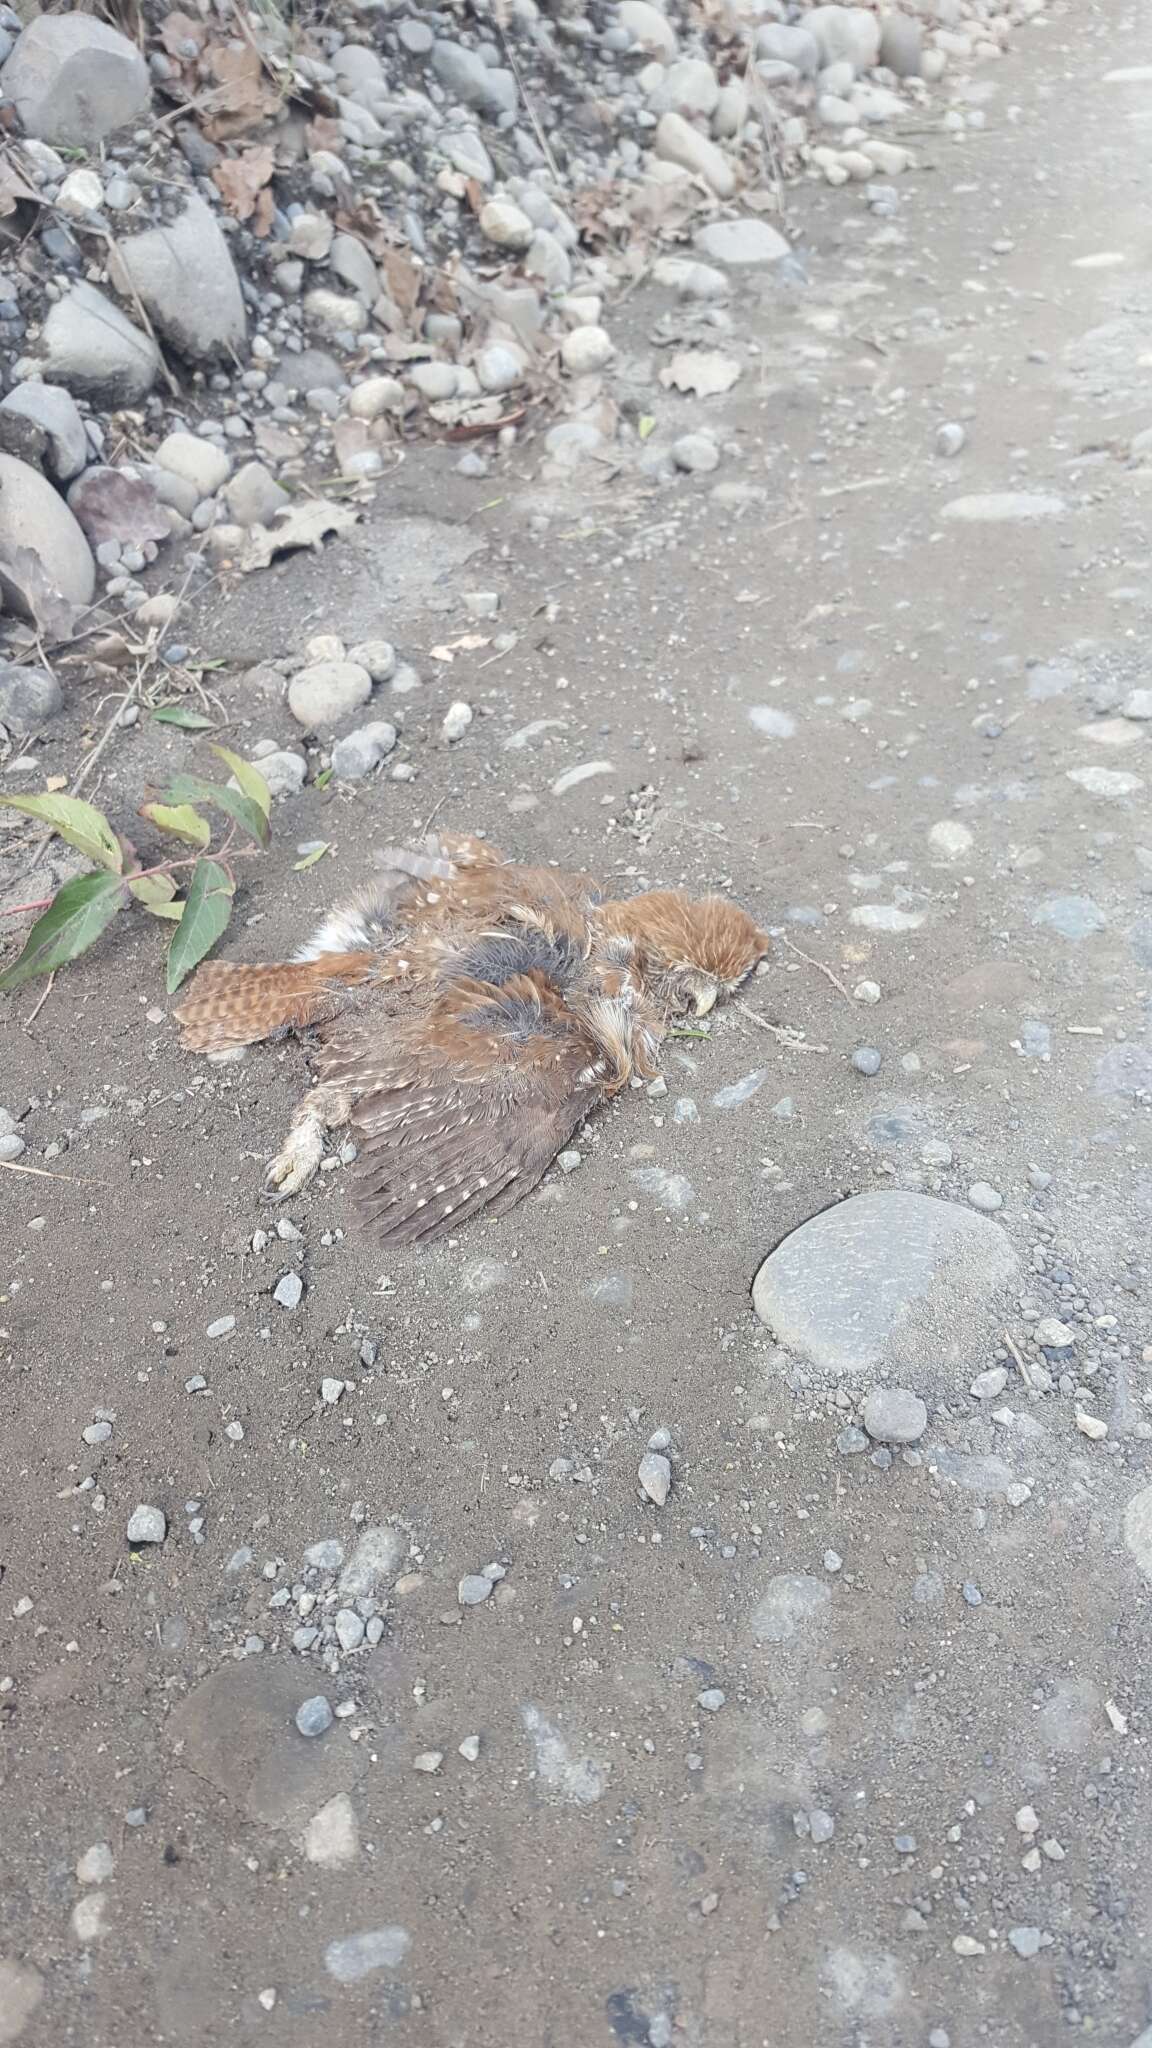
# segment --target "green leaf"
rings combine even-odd
[[[331,766],[320,771],[315,778],[313,786],[318,789],[322,789],[328,786],[332,779],[333,771]]]
[[[223,867],[213,860],[202,858],[197,861],[184,905],[182,918],[173,935],[168,952],[166,982],[168,994],[174,993],[188,974],[208,953],[227,927],[230,919],[234,890],[232,878]]]
[[[172,779],[165,798],[176,802],[205,803],[222,809],[236,821],[247,834],[261,845],[266,846],[269,839],[269,822],[257,804],[240,790],[235,790],[191,776],[180,774]]]
[[[13,808],[50,826],[57,835],[102,867],[114,873],[121,872],[122,855],[115,833],[102,813],[87,802],[62,795],[46,794],[41,796],[21,797],[0,796],[0,804]]]
[[[637,427],[639,437],[642,441],[646,441],[656,428],[657,422],[655,416],[643,415],[638,418]]]
[[[241,790],[259,807],[266,819],[270,814],[271,793],[265,779],[256,767],[228,748],[217,744],[211,749],[228,765]]]
[[[33,926],[20,956],[0,977],[0,990],[13,990],[37,975],[50,972],[77,957],[95,942],[125,901],[122,881],[116,876],[98,870],[72,879],[61,887],[48,908]]]
[[[211,728],[214,722],[211,718],[178,701],[163,703],[155,707],[152,714],[155,721],[174,726],[184,730],[197,731]]]
[[[293,864],[294,871],[303,871],[309,869],[319,862],[330,849],[330,843],[322,843],[314,848],[300,859]]]
[[[211,838],[211,825],[188,804],[170,806],[156,802],[140,806],[140,815],[146,817],[162,832],[200,848],[206,848]]]
[[[168,873],[159,873],[127,878],[129,888],[133,896],[152,914],[178,922],[182,916],[184,905],[174,901],[177,894],[176,884]]]

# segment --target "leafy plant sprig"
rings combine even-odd
[[[236,885],[234,863],[265,848],[269,839],[270,789],[258,769],[223,745],[212,749],[225,763],[238,787],[177,773],[160,799],[143,804],[138,812],[166,837],[196,849],[144,868],[130,839],[116,832],[102,811],[83,800],[62,795],[0,796],[1,805],[37,819],[96,864],[93,869],[64,883],[52,898],[15,908],[44,911],[31,928],[20,956],[0,975],[0,990],[11,991],[38,975],[52,973],[88,949],[118,914],[133,904],[174,926],[167,953],[166,986],[170,995],[219,940],[230,922]],[[227,821],[221,843],[213,847],[213,823],[202,807],[222,813]]]

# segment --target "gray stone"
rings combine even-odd
[[[174,431],[165,437],[155,452],[154,464],[192,486],[200,498],[210,496],[220,490],[230,474],[231,459],[227,451],[201,436],[181,431]]]
[[[878,1388],[870,1392],[864,1404],[863,1415],[864,1428],[874,1442],[910,1444],[918,1441],[927,1427],[928,1413],[925,1403],[911,1390]]]
[[[735,190],[736,179],[733,167],[724,151],[679,113],[670,111],[662,115],[658,123],[653,146],[654,154],[660,159],[680,166],[700,178],[719,198],[729,198]]]
[[[711,64],[699,57],[685,57],[676,60],[664,70],[648,96],[649,107],[657,114],[670,110],[687,117],[697,116],[706,119],[711,117],[719,100],[720,89],[716,74]]]
[[[127,1539],[130,1544],[163,1544],[167,1533],[167,1521],[163,1510],[155,1506],[143,1504],[134,1508],[127,1525]]]
[[[272,797],[283,798],[294,796],[302,790],[306,779],[307,764],[300,755],[289,749],[276,749],[262,756],[253,763],[265,781]]]
[[[343,1868],[354,1861],[359,1848],[359,1832],[355,1812],[347,1793],[339,1793],[325,1804],[309,1821],[301,1837],[301,1845],[308,1861],[325,1868]]]
[[[21,1158],[26,1149],[25,1140],[15,1131],[0,1133],[0,1159],[12,1164]]]
[[[788,1643],[830,1603],[831,1593],[825,1581],[809,1574],[781,1574],[772,1578],[751,1617],[752,1632],[758,1640],[774,1644]]]
[[[525,251],[530,247],[536,231],[534,224],[526,212],[512,201],[505,199],[490,199],[480,210],[478,222],[482,235],[495,246],[519,253]]]
[[[334,1572],[339,1570],[344,1560],[344,1546],[337,1538],[321,1539],[304,1550],[304,1563],[309,1567],[328,1572]]]
[[[397,730],[389,721],[379,720],[356,728],[338,741],[332,750],[331,763],[334,774],[341,780],[360,780],[367,776],[392,752],[397,742]]]
[[[120,241],[116,251],[109,251],[109,273],[116,288],[129,296],[138,296],[158,330],[181,355],[196,362],[235,355],[246,345],[247,326],[240,284],[228,245],[214,212],[197,193],[188,194],[183,210],[172,220]]]
[[[27,733],[56,716],[63,707],[63,694],[54,676],[45,669],[0,661],[0,724],[18,733]]]
[[[22,616],[35,619],[37,613],[30,592],[38,564],[48,585],[70,605],[83,606],[90,601],[95,585],[95,564],[83,530],[65,503],[38,470],[12,456],[0,452],[0,595],[11,610]]]
[[[484,112],[497,113],[502,111],[504,96],[495,79],[495,75],[478,53],[452,41],[438,39],[433,45],[431,57],[432,70],[440,83],[461,104]]]
[[[775,263],[791,253],[789,244],[781,234],[766,221],[749,217],[739,219],[710,222],[696,232],[693,245],[705,256],[717,262],[733,265],[759,265]]]
[[[923,38],[920,23],[908,14],[894,11],[881,14],[880,22],[879,62],[896,76],[902,78],[920,76]]]
[[[353,1984],[382,1969],[393,1970],[399,1968],[409,1950],[411,1938],[405,1929],[399,1926],[381,1927],[331,1941],[324,1950],[325,1964],[330,1974],[341,1984]]]
[[[262,462],[254,460],[243,465],[224,487],[222,495],[233,520],[244,528],[270,524],[277,514],[293,501]]]
[[[462,129],[437,138],[437,147],[455,170],[485,186],[490,185],[495,180],[495,170],[490,156],[480,136],[473,129]]]
[[[11,2043],[17,2040],[43,2000],[44,1982],[35,1966],[0,1958],[0,2043]]]
[[[991,1214],[999,1210],[1003,1205],[1003,1195],[986,1181],[979,1181],[969,1186],[967,1198],[972,1206],[983,1213]]]
[[[44,379],[108,406],[132,405],[149,393],[159,369],[159,354],[155,344],[108,297],[87,282],[80,281],[51,306],[40,333]]]
[[[462,1577],[458,1584],[457,1595],[459,1604],[466,1607],[481,1605],[487,1601],[493,1590],[493,1581],[483,1574],[471,1573]]]
[[[732,289],[730,282],[723,273],[706,264],[682,256],[660,256],[652,265],[653,282],[675,291],[684,300],[705,302],[728,297]]]
[[[1152,1586],[1152,1483],[1141,1489],[1130,1498],[1125,1509],[1123,1525],[1125,1543],[1140,1572],[1148,1584]]]
[[[349,1601],[377,1597],[384,1583],[395,1576],[403,1554],[402,1540],[397,1530],[387,1525],[373,1525],[362,1529],[351,1556],[341,1573],[337,1588],[342,1597]]]
[[[281,1277],[273,1291],[273,1298],[279,1305],[288,1310],[293,1310],[298,1307],[303,1297],[304,1290],[302,1278],[296,1271],[290,1271]]]
[[[814,1217],[790,1234],[759,1268],[752,1294],[758,1318],[774,1330],[779,1342],[833,1374],[861,1374],[905,1363],[943,1392],[952,1376],[948,1369],[968,1359],[979,1318],[1017,1269],[1017,1256],[1002,1227],[958,1205],[901,1189],[860,1195]]]
[[[688,473],[712,473],[720,464],[720,451],[713,437],[706,433],[690,433],[681,436],[672,444],[671,455],[676,468]]]
[[[392,644],[382,640],[372,640],[359,643],[348,650],[348,660],[367,670],[374,684],[387,682],[394,676],[397,663],[396,650]]]
[[[87,149],[97,148],[113,131],[144,114],[150,106],[151,90],[148,68],[134,42],[92,14],[79,13],[39,14],[21,34],[3,72],[3,93],[15,106],[25,133],[48,143]]]
[[[365,1624],[361,1617],[352,1608],[342,1608],[336,1612],[333,1625],[335,1634],[341,1650],[346,1653],[351,1653],[363,1645],[365,1634]]]
[[[815,76],[821,64],[820,47],[815,35],[805,27],[766,21],[756,32],[756,52],[759,57],[786,63],[805,76]]]
[[[381,280],[371,256],[360,239],[346,233],[339,233],[334,237],[328,259],[329,269],[366,305],[371,307],[380,296]]]
[[[851,1056],[851,1063],[855,1071],[866,1077],[875,1076],[880,1070],[882,1063],[882,1056],[876,1048],[864,1046],[856,1049]]]
[[[662,9],[647,0],[620,0],[617,16],[620,25],[627,35],[630,43],[662,61],[670,61],[677,53],[677,39],[675,31]]]
[[[302,1736],[311,1739],[324,1735],[333,1725],[334,1716],[328,1699],[321,1694],[307,1699],[300,1704],[295,1713],[295,1725]]]
[[[54,481],[62,485],[78,475],[88,462],[91,454],[83,420],[70,393],[61,386],[37,382],[23,382],[15,387],[0,403],[0,415],[11,415],[13,422],[29,422],[42,448],[36,459]],[[4,419],[0,416],[0,446],[4,445]]]
[[[288,690],[289,706],[298,723],[306,730],[328,730],[346,719],[371,697],[372,683],[369,673],[358,664],[344,660],[323,660],[307,665],[293,677]]]
[[[1008,1940],[1017,1955],[1024,1959],[1030,1959],[1036,1956],[1044,1944],[1044,1938],[1039,1928],[1021,1925],[1008,1930]]]
[[[1108,919],[1091,897],[1079,895],[1057,895],[1049,898],[1034,911],[1031,920],[1034,927],[1047,926],[1064,938],[1073,941],[1078,941],[1105,929]]]
[[[475,360],[474,369],[482,390],[488,393],[499,394],[512,390],[525,380],[527,366],[522,353],[510,345],[499,343],[492,343],[481,349]]]
[[[1121,707],[1121,715],[1127,719],[1137,721],[1152,721],[1152,688],[1137,688],[1130,692]]]
[[[663,1507],[667,1501],[671,1487],[672,1471],[669,1459],[660,1453],[649,1451],[640,1460],[637,1475],[641,1489],[656,1506]]]

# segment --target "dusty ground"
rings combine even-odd
[[[456,475],[452,450],[417,453],[355,541],[249,581],[198,619],[192,639],[240,669],[328,630],[395,637],[426,678],[404,733],[419,778],[277,805],[274,853],[252,872],[232,957],[275,956],[365,867],[368,850],[437,817],[616,878],[727,886],[783,937],[750,1005],[806,1036],[793,1050],[735,1011],[671,1055],[667,1099],[629,1098],[585,1135],[582,1168],[456,1249],[380,1262],[353,1234],[339,1168],[288,1208],[302,1235],[253,1252],[261,1174],[302,1083],[295,1045],[223,1069],[196,1066],[147,1012],[163,998],[156,931],[118,934],[63,976],[29,1032],[34,989],[9,1008],[1,1097],[23,1121],[28,1163],[87,1180],[4,1176],[3,1887],[1,2040],[107,2048],[229,2043],[694,2044],[694,2048],[1045,2048],[1071,2037],[1129,2048],[1149,2023],[1146,1585],[1122,1539],[1123,1506],[1149,1478],[1152,872],[1146,724],[1086,735],[1148,679],[1144,643],[1152,601],[1148,470],[1125,459],[1148,414],[1152,287],[1146,197],[1150,78],[1113,84],[1106,73],[1150,58],[1146,24],[1077,0],[972,83],[987,125],[960,146],[930,135],[894,219],[875,219],[852,190],[797,198],[806,284],[750,281],[734,310],[743,381],[725,401],[723,469],[664,489],[610,474],[559,497],[519,455],[479,483]],[[838,1391],[781,1356],[750,1308],[752,1276],[783,1235],[842,1195],[900,1184],[963,1201],[984,1180],[1029,1273],[996,1320],[961,1318],[947,1395],[926,1356],[930,1436],[906,1459],[841,1451],[867,1382]],[[291,1648],[303,1591],[332,1588],[304,1548],[384,1528],[383,1640],[337,1662]],[[123,810],[198,743],[143,722],[112,750],[99,798]],[[692,412],[652,393],[673,308],[638,295],[625,382],[666,429]],[[1055,1312],[1078,1330],[1076,1362],[1048,1396],[1028,1391],[1005,1344]],[[460,592],[498,588],[514,651],[438,669],[428,650],[469,627]],[[788,1643],[759,1640],[754,1617],[773,1577],[826,1577],[830,1600]],[[953,522],[949,499],[1005,490],[1060,496],[1064,515],[1023,524]],[[674,1491],[662,1511],[641,1499],[635,1468],[657,1427],[671,1434]],[[947,1452],[1006,1458],[1027,1492],[1018,1506],[948,1467]],[[219,685],[240,740],[290,736],[286,712]],[[94,704],[46,734],[44,773],[69,771]],[[295,1734],[295,1707],[315,1693],[352,1710],[316,1742]],[[129,1554],[126,1519],[141,1501],[166,1510],[165,1545]],[[461,1609],[456,1581],[494,1561],[507,1570],[487,1604]],[[998,1422],[967,1387],[1001,1358],[1012,1372]],[[485,713],[451,753],[435,737],[454,696]],[[1138,776],[1140,790],[1103,797],[1067,777],[1085,766]],[[854,1004],[802,955],[883,991],[877,1007]],[[894,906],[920,921],[891,934],[859,920],[862,905]],[[612,771],[553,798],[553,779],[592,759]],[[958,459],[933,452],[940,421],[968,426]],[[715,1092],[761,1070],[759,1091],[725,1110]],[[270,1299],[288,1269],[306,1282],[297,1312]],[[301,874],[296,847],[322,837],[331,853]],[[508,737],[541,718],[563,721],[511,752]],[[848,1064],[860,1044],[884,1055],[874,1079]],[[1077,1406],[1109,1423],[1100,1442],[1076,1430]]]

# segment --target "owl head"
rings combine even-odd
[[[713,1008],[719,996],[735,991],[768,950],[769,938],[746,912],[720,896],[692,897],[681,891],[652,891],[604,909],[612,928],[633,937],[642,962],[645,981],[658,1002],[668,1011],[703,1016]]]

